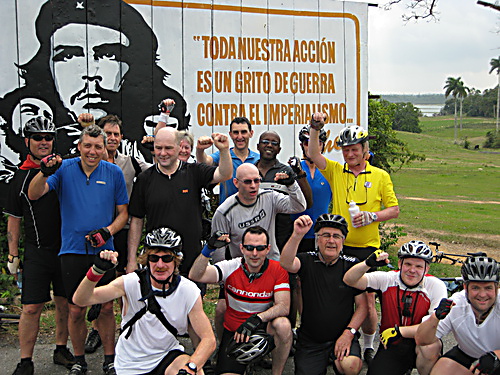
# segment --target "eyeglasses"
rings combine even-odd
[[[173,261],[175,257],[171,254],[168,254],[160,256],[156,254],[149,254],[147,259],[148,259],[149,262],[156,263],[161,259],[164,263],[169,263]]]
[[[338,240],[343,240],[344,238],[344,236],[339,234],[335,234],[331,235],[330,233],[325,233],[321,234],[316,234],[317,237],[321,237],[326,240],[330,240],[333,236],[333,239]]]
[[[255,250],[260,251],[258,252],[266,250],[268,247],[268,245],[242,245],[246,250],[251,252]]]
[[[261,178],[247,179],[242,180],[237,178],[237,180],[245,184],[246,185],[251,185],[253,183],[257,184],[261,183]]]
[[[264,140],[260,140],[259,143],[264,145],[268,145],[271,144],[273,146],[278,146],[281,144],[277,141]]]
[[[53,140],[54,140],[54,135],[50,134],[35,134],[31,136],[32,139],[39,142],[40,141],[44,140],[49,142]]]
[[[403,308],[402,315],[405,317],[411,317],[412,315],[410,310],[412,303],[413,299],[411,295],[403,295],[402,300],[403,304]]]

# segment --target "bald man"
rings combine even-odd
[[[133,189],[130,202],[130,210],[131,220],[128,241],[128,249],[129,257],[127,267],[127,272],[133,272],[137,267],[137,251],[145,218],[147,218],[146,225],[147,232],[160,227],[169,227],[181,235],[183,242],[183,251],[184,257],[180,270],[181,275],[187,276],[190,268],[195,259],[201,253],[201,236],[202,232],[201,215],[202,211],[201,200],[201,189],[210,185],[228,180],[232,175],[232,164],[229,149],[229,141],[227,136],[219,133],[212,134],[214,145],[220,150],[221,160],[217,167],[196,163],[186,163],[178,159],[180,148],[181,135],[175,128],[165,127],[158,130],[154,142],[154,152],[157,163],[137,177]]]

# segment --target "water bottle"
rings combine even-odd
[[[352,224],[354,216],[360,212],[360,209],[353,200],[349,204],[349,208],[348,210],[350,214],[351,222]],[[354,224],[353,225],[355,228]]]

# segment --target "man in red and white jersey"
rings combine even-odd
[[[189,273],[189,278],[196,281],[215,284],[224,281],[227,310],[224,316],[224,331],[218,354],[216,373],[221,374],[232,373],[241,374],[245,372],[247,360],[256,359],[253,352],[263,354],[269,343],[263,342],[261,346],[256,344],[251,350],[246,350],[244,343],[248,343],[247,349],[253,345],[254,334],[265,331],[272,336],[276,347],[273,351],[272,374],[277,375],[282,373],[289,353],[292,340],[291,325],[287,318],[290,305],[290,294],[288,274],[280,265],[278,261],[270,260],[266,257],[271,249],[269,242],[269,235],[266,230],[258,226],[253,226],[245,230],[240,247],[243,257],[222,261],[214,265],[210,265],[209,261],[215,249],[207,245],[195,261]],[[265,334],[258,334],[259,339],[266,338],[271,341],[269,337]],[[239,355],[233,355],[239,350]],[[236,350],[230,349],[228,354],[228,347]]]
[[[381,317],[380,332],[381,344],[368,370],[368,375],[400,375],[417,366],[420,375],[429,374],[435,360],[437,343],[424,346],[416,346],[415,335],[419,325],[424,317],[433,313],[442,298],[447,298],[447,292],[445,284],[437,278],[427,274],[432,256],[432,252],[428,246],[421,241],[411,241],[402,245],[398,252],[399,262],[399,271],[393,272],[386,272],[378,271],[366,274],[370,267],[379,267],[388,263],[388,254],[380,250],[375,251],[364,261],[351,268],[344,276],[344,282],[348,285],[362,290],[369,289],[381,292]]]

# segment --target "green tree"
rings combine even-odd
[[[419,119],[422,115],[421,111],[411,103],[407,102],[408,103],[395,103],[395,108],[394,113],[393,124],[392,128],[395,130],[402,131],[417,133],[421,133],[422,131]]]
[[[454,100],[454,143],[457,143],[457,97],[460,96],[464,86],[463,82],[460,77],[456,78],[448,77],[444,87],[445,91],[445,95],[446,99],[450,94],[453,96]]]
[[[498,58],[493,58],[491,59],[490,64],[491,68],[489,72],[491,74],[495,70],[498,77],[497,94],[496,117],[496,131],[498,134],[499,128],[500,104],[500,57]]]
[[[398,170],[404,165],[409,163],[414,160],[425,160],[425,156],[411,152],[406,143],[397,138],[397,134],[393,127],[394,114],[396,110],[396,105],[385,100],[369,100],[368,115],[369,131],[370,137],[374,137],[370,142],[370,150],[375,154],[374,161],[374,165],[383,169],[390,173]]]

